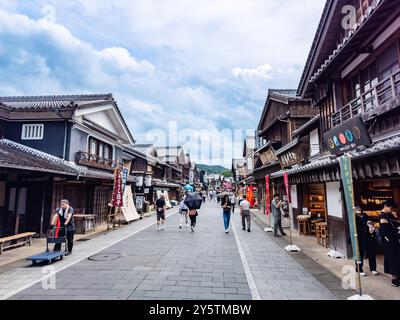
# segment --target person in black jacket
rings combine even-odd
[[[400,245],[399,230],[400,226],[396,212],[393,210],[397,207],[393,200],[389,200],[384,203],[384,207],[379,218],[380,220],[380,235],[382,239],[384,248],[384,273],[392,275],[392,285],[396,287],[400,287]]]
[[[363,269],[364,263],[364,258],[367,253],[368,258],[370,270],[374,275],[378,275],[377,269],[376,256],[376,240],[375,231],[371,219],[366,215],[365,215],[360,206],[356,205],[355,207],[356,217],[356,221],[358,238],[358,242],[360,254],[360,258],[359,271],[361,276],[367,276]]]

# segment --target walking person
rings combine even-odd
[[[281,209],[285,203],[281,200],[279,200],[279,194],[275,194],[272,203],[271,208],[272,206],[272,210],[274,221],[274,236],[277,237],[286,236],[286,234],[283,229],[282,224],[282,213]],[[278,228],[279,230],[282,236],[278,235],[278,234]]]
[[[66,231],[67,245],[67,250],[66,257],[72,254],[74,236],[75,232],[74,218],[73,217],[74,213],[74,209],[70,205],[68,200],[64,199],[60,201],[60,208],[57,208],[51,224],[53,226],[55,226],[58,219],[60,225],[63,229],[62,234],[64,237]],[[61,251],[61,243],[56,243],[54,247],[54,251]]]
[[[234,215],[235,210],[236,198],[234,194],[230,197],[230,201],[232,206],[232,212]]]
[[[189,216],[191,223],[191,231],[194,232],[195,230],[195,229],[197,222],[198,211],[195,209],[191,210],[189,210]]]
[[[356,218],[356,222],[358,238],[358,242],[360,254],[360,261],[359,268],[355,269],[360,273],[361,276],[367,276],[363,269],[364,263],[364,258],[366,254],[368,257],[370,270],[374,275],[378,275],[377,269],[376,254],[376,242],[375,229],[372,222],[366,214],[364,213],[359,205],[356,205],[355,208]]]
[[[180,204],[179,208],[180,218],[180,224],[179,228],[182,229],[184,223],[186,226],[187,229],[189,227],[188,216],[189,209],[184,202],[185,198],[186,197],[184,197]]]
[[[384,250],[384,273],[392,275],[392,286],[400,287],[400,244],[399,231],[400,226],[396,212],[393,210],[397,207],[393,200],[388,200],[384,203],[384,207],[379,217],[380,221],[380,235],[383,242]]]
[[[251,232],[251,219],[250,208],[250,204],[247,200],[245,195],[243,198],[243,199],[240,204],[240,210],[242,221],[242,225],[244,232],[246,229],[246,220],[247,222],[247,231],[250,232]]]
[[[156,207],[157,225],[157,229],[158,231],[163,230],[165,230],[164,226],[166,218],[165,216],[166,210],[166,204],[164,195],[161,195],[159,199],[156,202]]]
[[[222,203],[223,213],[224,225],[225,229],[225,233],[228,234],[229,232],[230,221],[231,215],[231,203],[229,197],[226,195],[221,202]]]
[[[202,193],[203,203],[207,202],[206,201],[207,196],[206,191],[203,191]]]

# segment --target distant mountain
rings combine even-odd
[[[200,164],[197,164],[197,166],[199,170],[203,170],[210,174],[221,174],[227,171],[230,171],[230,169],[224,167],[219,165],[215,166],[216,165],[212,166]]]

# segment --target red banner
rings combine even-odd
[[[265,192],[266,192],[265,196],[266,202],[266,215],[268,216],[271,212],[270,192],[269,187],[269,176],[265,176],[265,182],[266,188]]]
[[[112,197],[112,206],[115,207],[122,207],[122,188],[123,188],[122,184],[122,180],[120,168],[116,168],[114,176],[114,187]]]
[[[289,176],[287,171],[285,171],[284,174],[284,182],[286,190],[287,198],[288,198],[288,202],[291,203],[290,195],[289,184]]]
[[[246,194],[247,200],[250,204],[253,209],[255,203],[254,194],[254,190],[252,186],[248,186],[246,190]]]

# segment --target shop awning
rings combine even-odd
[[[155,187],[170,188],[180,188],[181,186],[181,185],[169,182],[162,181],[158,180],[158,181],[153,179],[153,183]]]
[[[383,155],[387,153],[396,151],[400,150],[400,135],[396,134],[398,135],[393,135],[384,137],[374,140],[373,144],[370,148],[361,147],[349,152],[353,162],[358,162],[368,158],[372,158],[376,159],[377,156]],[[336,166],[338,165],[338,158],[334,156],[325,156],[314,160],[310,163],[302,166],[295,166],[288,170],[289,175],[293,175],[327,167]],[[271,174],[271,178],[275,179],[283,177],[285,170],[281,170]]]

